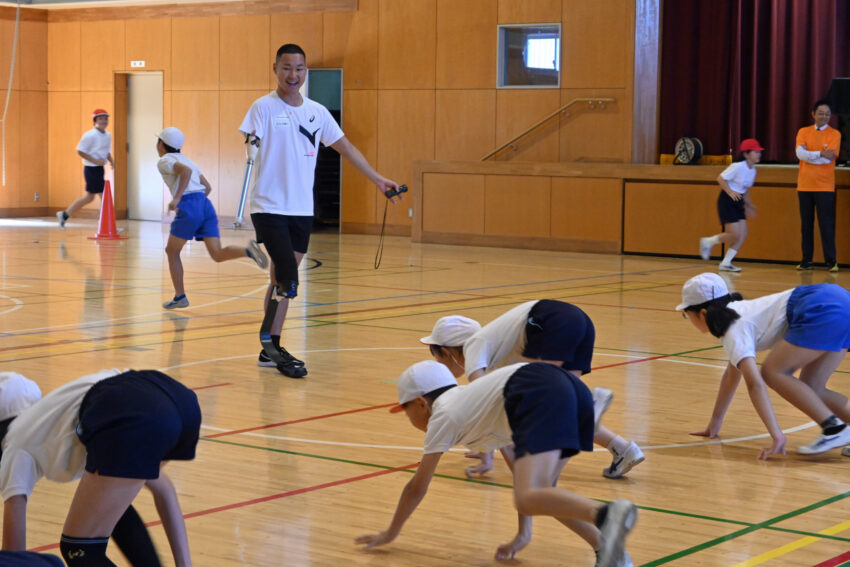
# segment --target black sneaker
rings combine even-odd
[[[796,266],[796,270],[801,271],[809,271],[813,269],[813,266],[811,262],[808,262],[804,261],[802,262]]]
[[[277,363],[272,360],[265,352],[265,350],[261,350],[256,364],[261,367],[276,367]],[[294,365],[305,366],[305,362],[296,358],[283,348],[279,346],[278,352],[285,361],[291,361]]]
[[[302,378],[306,376],[307,372],[306,368],[302,365],[295,364],[295,359],[291,359],[276,365],[277,370],[284,375],[291,378]]]

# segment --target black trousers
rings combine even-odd
[[[798,196],[801,224],[801,239],[802,263],[811,263],[813,258],[814,238],[814,216],[816,210],[822,243],[824,259],[828,267],[836,264],[835,226],[835,215],[836,193],[827,191],[797,191]]]

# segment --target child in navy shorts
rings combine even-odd
[[[388,543],[396,538],[405,522],[425,495],[442,454],[455,445],[463,445],[474,451],[491,451],[513,444],[516,458],[510,463],[514,478],[514,499],[519,518],[519,531],[512,541],[497,548],[496,560],[510,559],[530,542],[532,530],[531,516],[539,515],[555,517],[586,540],[597,553],[597,566],[612,567],[632,564],[624,549],[624,539],[635,523],[637,510],[631,502],[624,500],[601,504],[556,486],[559,476],[569,457],[592,449],[595,423],[595,413],[591,393],[578,377],[560,367],[544,362],[514,364],[495,370],[465,386],[458,386],[450,369],[435,361],[423,361],[408,367],[397,383],[399,404],[390,411],[404,411],[413,426],[425,432],[424,453],[416,472],[404,489],[388,529],[380,533],[358,537],[356,542],[371,548]]]
[[[688,280],[683,287],[681,304],[677,308],[700,332],[708,332],[721,340],[729,360],[721,382],[711,419],[707,428],[691,434],[712,437],[719,435],[723,419],[742,376],[747,384],[750,398],[773,439],[772,446],[761,451],[760,458],[765,459],[774,454],[785,453],[785,436],[777,422],[767,391],[770,387],[820,425],[823,433],[811,444],[798,447],[797,453],[811,455],[850,444],[850,402],[847,397],[826,387],[829,378],[843,360],[850,345],[850,292],[836,284],[805,285],[752,300],[745,300],[737,293],[730,294],[724,280],[715,273],[703,273]],[[759,368],[756,359],[757,352],[770,349],[770,353]],[[845,447],[844,453],[850,455],[850,449]],[[799,369],[799,379],[794,376]]]
[[[176,127],[168,127],[159,133],[157,141],[157,151],[160,157],[157,166],[163,180],[169,188],[173,197],[168,206],[169,210],[176,210],[177,214],[171,225],[170,234],[166,249],[171,277],[175,292],[174,298],[162,304],[165,309],[183,308],[189,305],[183,282],[183,269],[180,253],[187,241],[194,239],[204,242],[211,258],[217,262],[221,262],[246,257],[253,259],[263,270],[268,264],[266,255],[255,241],[251,240],[245,248],[234,246],[222,247],[219,236],[218,219],[213,206],[208,197],[212,187],[195,164],[180,152],[185,140],[184,134]]]
[[[177,566],[191,566],[185,526],[174,486],[160,469],[167,460],[193,460],[199,436],[201,414],[195,393],[161,372],[149,370],[123,372],[111,370],[80,378],[61,387],[41,399],[37,386],[19,374],[0,373],[0,417],[12,415],[1,422],[0,489],[4,502],[3,550],[20,551],[26,549],[26,508],[29,497],[41,476],[57,482],[69,482],[81,477],[63,528],[60,550],[69,567],[115,567],[105,554],[110,534],[134,565],[160,565],[143,523],[131,505],[143,485],[153,491]]]

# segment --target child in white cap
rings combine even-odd
[[[739,293],[730,293],[724,280],[715,273],[703,273],[688,280],[683,286],[681,304],[676,307],[700,332],[709,333],[721,340],[729,360],[723,375],[712,415],[707,428],[691,434],[712,437],[718,436],[724,417],[742,376],[746,382],[750,399],[773,439],[772,446],[762,450],[759,458],[766,459],[775,454],[785,454],[785,436],[776,419],[767,391],[768,386],[820,425],[822,433],[813,443],[797,448],[799,454],[816,454],[850,444],[850,428],[845,424],[850,418],[850,402],[846,396],[826,388],[827,382],[850,348],[850,292],[835,284],[805,285],[752,300],[744,300]],[[760,369],[756,362],[756,353],[771,349]],[[799,380],[793,375],[799,370]]]
[[[590,318],[577,306],[557,300],[541,300],[521,303],[481,328],[477,322],[462,316],[448,316],[437,321],[431,335],[419,340],[428,345],[434,358],[448,367],[456,377],[464,373],[472,381],[497,367],[520,361],[530,362],[539,359],[553,360],[578,377],[590,373],[595,334],[595,328]],[[611,465],[602,470],[606,478],[620,478],[646,459],[637,443],[625,439],[601,424],[594,438],[595,443],[608,449],[612,456]],[[593,396],[596,405],[607,409],[612,397],[609,389],[593,388]],[[487,472],[492,466],[492,455],[480,455],[482,465],[467,469],[467,474]]]
[[[403,525],[424,497],[442,455],[454,445],[463,445],[473,450],[491,451],[514,443],[516,458],[513,466],[515,503],[519,516],[519,531],[512,541],[497,548],[496,559],[510,559],[531,541],[532,516],[538,515],[555,517],[587,541],[597,553],[597,566],[608,567],[632,565],[624,549],[625,537],[636,522],[637,508],[625,499],[602,504],[556,486],[561,471],[570,456],[592,449],[595,419],[591,393],[577,377],[564,369],[546,362],[522,363],[500,368],[465,386],[459,386],[450,370],[436,361],[422,361],[408,368],[398,381],[398,405],[390,411],[404,411],[413,426],[425,432],[424,454],[414,476],[405,486],[388,529],[380,533],[358,537],[355,541],[368,549],[389,543],[398,536]]]
[[[159,132],[157,140],[157,151],[160,157],[156,166],[173,197],[168,206],[168,210],[175,210],[177,214],[171,225],[169,238],[165,249],[168,259],[170,274],[175,291],[174,298],[162,304],[165,309],[171,309],[188,307],[189,303],[185,293],[183,278],[184,273],[180,253],[187,241],[193,239],[203,241],[211,258],[216,262],[220,262],[248,257],[255,261],[259,267],[264,269],[268,263],[266,255],[254,240],[250,240],[247,247],[231,246],[221,247],[217,214],[208,197],[212,187],[194,162],[180,152],[186,137],[177,127],[169,127]]]

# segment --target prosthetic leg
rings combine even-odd
[[[294,290],[282,295],[278,286],[273,284],[259,335],[264,352],[276,365],[278,371],[285,376],[293,378],[302,378],[308,375],[303,363],[284,350],[280,351],[274,343],[272,337],[271,332],[280,300],[285,298],[290,299],[295,297]]]

